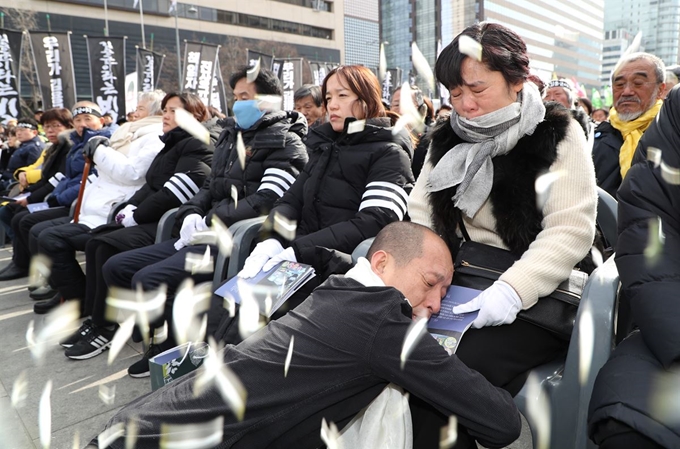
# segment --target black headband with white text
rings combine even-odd
[[[34,125],[32,123],[20,122],[18,123],[17,123],[16,127],[21,128],[23,128],[31,130],[37,130],[38,128]]]
[[[97,109],[87,106],[79,106],[81,107],[77,107],[72,110],[72,115],[74,118],[79,115],[84,114],[89,114],[98,117],[102,117],[102,116],[101,112]]]

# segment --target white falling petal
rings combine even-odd
[[[154,344],[160,344],[166,341],[168,337],[168,326],[167,321],[164,321],[162,326],[154,329],[154,331],[153,340]]]
[[[626,49],[622,55],[622,58],[628,55],[629,54],[637,52],[640,50],[641,41],[642,37],[642,32],[638,31],[630,46]]]
[[[106,384],[100,384],[98,390],[98,395],[100,399],[104,404],[108,405],[112,405],[115,401],[115,395],[116,385],[107,386]]]
[[[271,315],[273,303],[270,290],[267,290],[267,295],[264,302],[265,308],[265,316],[269,317]]]
[[[594,330],[595,324],[591,309],[586,306],[580,315],[579,322],[579,381],[581,385],[585,385],[588,381],[589,374],[591,367],[595,341],[595,335]]]
[[[240,130],[237,135],[236,146],[238,159],[242,170],[245,170],[246,150],[242,135]]]
[[[206,144],[210,144],[210,134],[203,124],[196,119],[191,113],[182,108],[177,108],[175,111],[175,120],[178,126],[180,127],[200,141]]]
[[[135,316],[131,315],[123,322],[114,335],[110,348],[108,356],[108,365],[111,365],[132,335],[135,322]]]
[[[648,147],[647,150],[647,160],[652,162],[653,163],[655,168],[658,168],[660,166],[662,158],[662,152],[663,151],[658,148],[654,147]]]
[[[228,312],[230,317],[234,318],[236,311],[236,303],[234,299],[231,295],[229,295],[224,297],[223,306]]]
[[[72,446],[72,449],[81,449],[80,440],[80,435],[78,430],[76,430],[76,432],[74,434]]]
[[[51,426],[52,422],[51,409],[51,401],[52,381],[48,380],[43,390],[39,404],[39,438],[42,449],[47,449],[50,447],[51,439]]]
[[[12,407],[16,408],[20,408],[24,406],[27,398],[27,393],[28,381],[26,371],[22,371],[19,375],[14,381],[11,393],[11,403]]]
[[[536,201],[536,205],[539,210],[542,210],[550,195],[551,190],[554,183],[556,181],[563,175],[562,171],[549,171],[537,177],[535,183]]]
[[[350,122],[347,128],[347,134],[352,134],[361,132],[365,129],[366,121],[367,120],[355,120],[351,122]]]
[[[662,179],[669,184],[674,185],[680,185],[680,169],[668,165],[663,161],[661,161],[661,171]]]
[[[215,386],[238,420],[240,421],[244,418],[247,393],[243,384],[233,371],[224,364],[221,356],[223,349],[222,343],[218,346],[211,336],[209,342],[208,354],[200,368],[194,382],[194,396],[197,397],[204,393],[211,385]]]
[[[139,427],[137,420],[132,419],[127,422],[127,425],[125,431],[125,449],[135,449],[136,444],[138,435]]]
[[[246,283],[244,281],[243,286],[238,290],[242,292],[239,313],[238,327],[241,338],[245,340],[248,337],[259,330],[264,324],[261,318],[259,305],[252,292],[249,288],[245,287]]]
[[[475,60],[481,63],[483,55],[483,49],[481,44],[472,38],[466,35],[461,35],[458,42],[459,52]]]
[[[258,109],[262,111],[277,111],[282,110],[283,100],[282,96],[272,95],[258,95],[254,98],[257,100]]]
[[[434,91],[435,84],[434,81],[434,75],[432,69],[430,65],[425,57],[419,49],[417,43],[413,42],[411,47],[412,53],[412,62],[415,69],[418,74],[427,84],[430,89],[430,91]],[[400,105],[401,108],[401,102]]]
[[[532,373],[529,376],[526,383],[527,389],[527,418],[532,425],[532,429],[535,436],[534,445],[535,449],[549,449],[550,445],[550,428],[551,412],[548,397],[536,375]]]
[[[328,449],[340,449],[340,434],[336,425],[334,422],[327,423],[324,417],[322,420],[320,434],[321,439],[325,444]]]
[[[596,268],[597,267],[601,266],[603,263],[603,256],[601,252],[594,246],[593,246],[590,251],[593,262]]]
[[[404,129],[411,130],[418,133],[424,129],[424,122],[413,100],[413,92],[409,84],[406,82],[402,84],[400,91],[400,110],[401,114],[392,131],[393,135],[396,135]]]
[[[46,285],[51,273],[52,261],[44,255],[39,254],[31,258],[29,269],[29,278],[28,283],[29,287],[40,287]]]
[[[284,367],[284,378],[287,377],[287,376],[292,358],[294,347],[294,336],[291,336],[291,338],[287,355],[285,360]]]
[[[401,366],[402,371],[404,369],[406,361],[418,343],[425,333],[428,319],[422,318],[416,318],[410,325],[408,329],[403,344],[400,356]]]
[[[98,449],[104,449],[120,438],[125,434],[125,425],[123,422],[119,422],[106,429],[98,435],[97,439],[99,444]]]
[[[162,449],[207,449],[217,447],[222,441],[223,436],[224,416],[220,416],[207,422],[196,424],[161,424],[161,434],[159,447]]]
[[[185,271],[186,271],[192,274],[209,274],[214,272],[214,260],[211,255],[210,246],[206,246],[205,254],[202,254],[187,252],[185,258]]]
[[[139,287],[135,290],[131,290],[114,287],[109,288],[109,294],[106,300],[106,319],[112,322],[123,322],[131,315],[136,315],[138,325],[143,317],[148,321],[154,321],[163,315],[166,299],[167,286],[163,284],[157,290],[145,292]]]
[[[379,80],[381,84],[384,80],[387,69],[387,64],[385,50],[384,43],[380,43],[379,65],[378,70]]]
[[[246,74],[246,78],[248,83],[252,83],[256,81],[256,80],[259,75],[261,67],[261,58],[258,58],[258,59],[254,66],[248,69]]]
[[[447,425],[441,428],[440,440],[439,449],[449,449],[456,443],[457,439],[457,419],[455,415],[451,415]]]
[[[178,346],[191,341],[198,341],[202,339],[200,335],[202,331],[201,327],[201,323],[198,316],[208,310],[210,306],[211,289],[210,283],[204,283],[194,286],[192,278],[187,278],[180,286],[176,293],[172,312],[174,333]]]
[[[569,30],[560,25],[555,26],[555,36],[559,39],[565,41],[569,41],[574,42],[578,40],[579,36],[579,32]]]
[[[48,346],[52,344],[54,340],[63,337],[77,328],[79,324],[80,310],[79,301],[67,301],[47,314],[42,328],[36,332],[34,321],[30,321],[27,331],[26,337],[29,349],[35,360],[41,361]]]
[[[678,376],[677,371],[670,370],[668,371],[663,371],[653,379],[650,390],[650,397],[651,415],[661,417],[666,425],[677,425],[680,421],[680,391],[680,376]]]
[[[659,260],[662,253],[665,240],[665,236],[663,232],[662,222],[660,217],[654,217],[649,220],[648,230],[649,232],[647,245],[645,248],[643,253],[645,257],[647,264],[651,266],[655,265]]]
[[[286,239],[290,241],[294,240],[296,235],[297,225],[297,221],[288,219],[287,217],[275,211],[273,219],[273,230],[281,236]]]
[[[229,230],[228,226],[224,223],[223,223],[216,215],[212,217],[211,223],[211,227],[215,232],[217,240],[217,244],[220,253],[227,257],[231,255],[233,244],[233,238],[232,234]]]
[[[238,206],[238,190],[235,185],[232,185],[231,188],[231,197],[234,203],[234,208],[237,208]]]

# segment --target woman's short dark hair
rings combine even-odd
[[[254,82],[256,89],[258,95],[276,95],[280,96],[283,95],[283,89],[280,81],[276,75],[272,71],[261,68],[257,77]],[[232,90],[234,89],[237,82],[242,79],[247,77],[248,66],[243,66],[233,73],[231,75],[229,79],[229,84]]]
[[[352,65],[348,66],[339,66],[329,72],[323,82],[322,87],[322,93],[324,100],[324,106],[327,107],[326,97],[328,80],[334,75],[338,74],[343,77],[347,86],[352,92],[358,96],[358,100],[362,105],[366,118],[385,117],[386,115],[384,106],[382,102],[382,92],[380,84],[374,73],[369,69],[363,66],[357,65]]]
[[[462,32],[446,47],[441,52],[435,63],[435,73],[438,81],[448,88],[453,89],[463,84],[461,69],[463,60],[469,56],[460,52],[458,43],[461,36],[465,35],[470,37],[482,45],[482,61],[489,70],[501,72],[508,85],[526,81],[529,75],[529,58],[527,52],[526,45],[519,35],[507,27],[496,23],[482,22],[468,27]]]
[[[577,101],[583,103],[586,107],[586,111],[585,111],[587,115],[591,115],[592,113],[593,108],[592,103],[588,98],[584,97],[579,97]]]
[[[57,121],[58,122],[68,129],[73,128],[73,119],[71,111],[65,108],[52,108],[42,113],[40,123],[44,126],[49,122]]]
[[[203,122],[209,120],[211,117],[207,108],[203,103],[199,96],[192,93],[181,93],[171,92],[164,97],[161,103],[161,107],[164,111],[168,101],[172,98],[179,98],[185,110],[193,115],[199,122]]]

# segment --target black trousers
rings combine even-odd
[[[568,342],[560,339],[550,332],[521,320],[517,320],[510,325],[485,327],[481,329],[470,329],[464,334],[455,355],[469,367],[481,373],[493,385],[504,389],[514,396],[522,387],[531,369],[562,356],[567,348]],[[448,423],[449,419],[424,401],[410,400],[414,433],[414,448],[425,449],[438,448],[439,429]]]
[[[59,218],[63,219],[62,223],[70,221],[69,214],[69,209],[64,207],[59,207],[32,213],[25,209],[16,213],[12,219],[11,226],[14,231],[13,248],[13,261],[19,268],[28,269],[32,255],[37,254],[38,247],[36,240],[29,242],[31,229],[39,223]]]
[[[172,322],[172,307],[175,293],[180,284],[189,277],[196,283],[209,282],[213,277],[213,273],[198,273],[192,274],[186,271],[185,266],[186,255],[190,253],[199,254],[205,253],[207,245],[197,245],[183,248],[178,251],[174,248],[175,238],[160,243],[124,252],[111,257],[103,266],[102,273],[102,278],[105,284],[110,287],[114,286],[127,289],[135,289],[139,284],[144,291],[154,290],[164,283],[168,286],[164,317],[168,324],[170,330]],[[105,324],[102,305],[96,302],[93,306],[92,320],[96,324]],[[211,253],[214,258],[217,254],[217,247],[211,246]]]
[[[84,251],[87,243],[92,237],[89,226],[76,223],[61,224],[59,219],[44,222],[39,226],[46,229],[38,230],[38,251],[52,260],[52,269],[49,283],[52,288],[59,291],[65,300],[77,299],[85,300],[85,293],[86,277],[76,258],[76,251]]]

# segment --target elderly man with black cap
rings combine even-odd
[[[44,148],[44,144],[38,135],[38,124],[32,118],[23,118],[18,121],[16,128],[16,136],[21,145],[11,155],[8,162],[6,170],[2,173],[2,189],[6,188],[13,180],[14,171],[21,167],[29,165],[36,161]]]
[[[57,185],[46,201],[49,208],[31,213],[27,210],[16,214],[12,220],[12,228],[15,234],[13,242],[13,255],[12,260],[0,273],[0,281],[16,279],[27,276],[31,255],[37,253],[37,243],[32,244],[29,251],[29,235],[33,226],[39,226],[54,219],[63,218],[64,223],[70,222],[69,213],[71,204],[78,196],[84,165],[83,147],[89,139],[95,136],[111,137],[110,129],[103,129],[103,123],[101,109],[94,103],[87,101],[80,101],[73,107],[72,112],[75,129],[69,136],[73,144],[66,158],[64,173],[57,173],[53,179]]]

